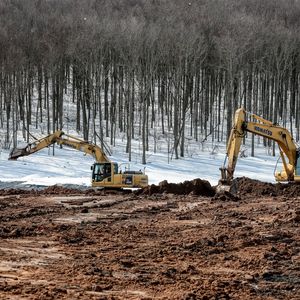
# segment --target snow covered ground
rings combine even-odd
[[[192,137],[186,137],[185,144],[185,157],[177,160],[167,150],[172,148],[172,132],[163,134],[160,128],[153,129],[149,138],[149,151],[146,158],[147,166],[141,165],[141,141],[137,139],[132,140],[132,160],[130,164],[132,170],[142,170],[146,167],[145,171],[149,178],[149,184],[157,184],[163,180],[176,183],[197,178],[208,180],[212,185],[216,185],[220,177],[219,168],[223,165],[225,157],[225,143],[212,142],[210,135],[205,143],[197,142]],[[0,187],[47,186],[57,184],[91,186],[91,171],[90,166],[94,163],[93,158],[73,149],[65,147],[61,149],[55,145],[55,156],[52,155],[52,147],[44,149],[27,157],[22,157],[15,161],[8,161],[9,151],[0,148]],[[235,177],[244,176],[268,182],[274,182],[274,171],[278,157],[272,157],[262,145],[258,144],[255,150],[255,157],[250,157],[250,139],[245,139],[248,145],[241,147],[247,149],[245,158],[239,158],[236,169]],[[75,119],[69,116],[76,116],[76,107],[72,102],[71,92],[73,88],[69,87],[69,91],[64,100],[64,117],[66,121],[63,130],[67,133],[82,139],[75,130]],[[120,164],[128,163],[128,156],[125,152],[126,145],[124,133],[118,133],[114,147],[109,147],[112,153],[110,159]],[[37,138],[45,137],[46,125],[41,123],[38,130],[31,125],[30,132]],[[18,146],[25,146],[20,130],[18,134]],[[33,111],[36,111],[37,99],[36,91],[33,103]],[[5,133],[0,131],[0,143]],[[35,116],[33,115],[33,123],[35,123]],[[153,153],[155,148],[158,153]],[[106,138],[106,144],[110,138]],[[277,166],[281,169],[281,163]],[[98,126],[95,131],[99,132]],[[187,119],[187,124],[191,121]],[[187,128],[186,132],[191,132]]]
[[[55,145],[55,156],[52,155],[52,148],[46,148],[36,153],[26,157],[22,157],[15,161],[8,161],[9,151],[0,150],[0,187],[29,186],[47,186],[57,184],[72,185],[74,184],[89,187],[91,172],[90,167],[94,162],[91,156],[86,156],[81,152],[68,148],[61,149]],[[164,179],[170,182],[176,183],[197,178],[208,180],[212,185],[216,185],[219,179],[220,175],[219,167],[223,165],[225,154],[225,149],[224,145],[218,145],[218,150],[213,152],[208,143],[206,147],[194,143],[190,148],[187,157],[176,160],[168,156],[167,152],[153,153],[149,153],[147,157],[147,165],[145,166],[140,163],[141,159],[138,151],[132,156],[131,169],[145,169],[146,173],[149,177],[149,184],[157,184]],[[277,158],[266,154],[265,148],[259,148],[256,151],[256,157],[250,157],[248,152],[248,157],[239,159],[236,167],[235,177],[245,176],[263,181],[274,182],[274,169],[276,164]],[[113,155],[109,157],[120,164],[128,162],[128,158],[124,151],[124,145],[119,141],[120,146],[113,149]]]

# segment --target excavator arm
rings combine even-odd
[[[45,137],[35,141],[35,142],[27,144],[25,147],[21,148],[13,148],[9,155],[9,160],[17,160],[19,157],[26,156],[30,155],[38,151],[51,145],[56,143],[59,138],[65,133],[59,130]]]
[[[79,139],[73,136],[66,134],[63,131],[59,130],[51,134],[32,143],[29,143],[26,147],[22,148],[15,148],[10,152],[9,159],[12,160],[16,160],[20,157],[30,155],[38,151],[51,145],[56,143],[59,145],[64,145],[83,152],[87,154],[92,155],[98,163],[103,163],[110,162],[109,158],[106,155],[101,149],[100,147],[96,145]]]
[[[226,157],[228,160],[227,166],[225,168],[226,160],[223,167],[221,169],[221,178],[220,180],[221,184],[226,184],[230,185],[232,181],[241,145],[243,138],[247,132],[250,132],[267,138],[273,140],[278,144],[283,165],[283,171],[275,174],[275,179],[278,181],[293,181],[294,179],[295,169],[297,161],[297,148],[291,135],[288,130],[256,115],[248,113],[253,119],[257,120],[257,122],[246,122],[246,112],[242,107],[236,111],[234,119],[234,124],[229,137],[227,145],[227,153]]]

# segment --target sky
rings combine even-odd
[[[29,156],[21,157],[17,161],[8,160],[9,150],[0,150],[0,187],[45,186],[49,186],[57,184],[70,185],[80,185],[86,187],[91,187],[91,166],[94,162],[93,157],[76,150],[65,147],[62,149],[55,145],[55,157],[52,148],[46,148]],[[147,152],[147,165],[141,165],[141,154],[139,150],[139,141],[136,141],[136,149],[132,156],[132,161],[130,164],[130,170],[144,170],[149,179],[149,184],[157,184],[165,179],[170,183],[177,183],[198,178],[209,181],[211,185],[217,185],[220,175],[219,169],[223,164],[225,157],[225,146],[221,144],[214,145],[209,142],[202,144],[194,142],[186,147],[186,157],[177,160],[166,152],[165,148],[162,146],[159,153]],[[238,159],[235,175],[235,177],[240,177],[244,176],[262,181],[275,183],[274,172],[278,157],[273,157],[267,154],[265,148],[261,147],[257,147],[255,157],[250,157],[250,148],[246,151],[247,157]],[[109,158],[113,161],[119,163],[123,169],[127,166],[128,160],[128,155],[124,152],[125,146],[121,138],[113,149],[112,154]],[[278,169],[281,167],[279,162]]]

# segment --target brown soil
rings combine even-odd
[[[264,183],[240,177],[237,181],[237,194],[215,195],[215,189],[208,182],[200,179],[175,185],[165,182],[134,193],[124,193],[117,191],[81,191],[54,186],[41,191],[2,190],[0,195],[0,299],[217,299],[300,299],[300,186],[290,184],[284,185]]]
[[[161,182],[160,182],[158,186],[154,185],[150,185],[150,186],[138,192],[138,194],[140,193],[144,195],[151,195],[157,193],[170,193],[180,195],[187,195],[191,193],[195,195],[210,196],[214,196],[215,194],[215,188],[212,187],[208,181],[199,179],[195,179],[191,181],[185,181],[182,183],[176,184],[172,183],[168,183],[166,180]]]

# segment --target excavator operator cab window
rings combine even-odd
[[[298,149],[296,155],[296,164],[295,175],[300,175],[300,149]]]
[[[94,164],[92,168],[93,172],[92,175],[92,179],[95,181],[101,181],[103,180],[102,175],[103,171],[102,173],[102,166],[99,164]]]
[[[114,174],[118,174],[118,164],[116,163],[113,164],[114,170]]]
[[[106,178],[108,178],[108,181],[111,181],[111,163],[95,163],[94,166],[93,171],[92,178],[94,181],[98,181],[98,182],[103,180]]]

